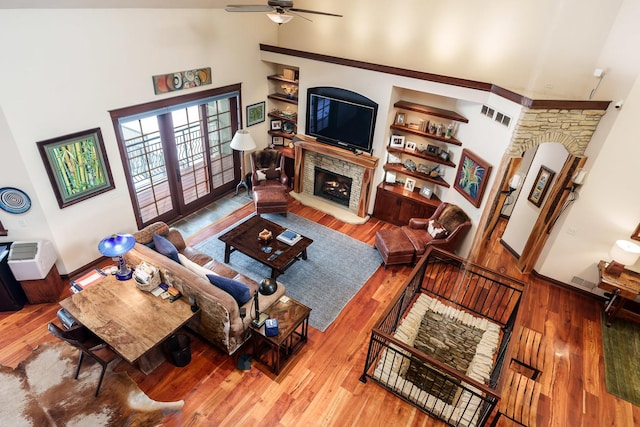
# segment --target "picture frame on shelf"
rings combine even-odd
[[[60,208],[64,208],[115,188],[100,128],[95,128],[51,139],[37,142],[40,154]]]
[[[432,199],[431,198],[433,194],[433,190],[429,187],[427,185],[423,185],[423,186],[420,190],[419,194],[428,199]]]
[[[437,156],[439,151],[439,147],[436,145],[428,144],[426,150],[427,154],[434,156]]]
[[[270,123],[270,129],[274,131],[280,131],[282,128],[282,120],[278,119],[272,119]]]
[[[284,146],[284,137],[278,136],[272,136],[272,145],[275,146]]]
[[[246,107],[246,127],[252,126],[265,121],[265,101],[264,101],[253,104]]]
[[[411,141],[406,141],[405,146],[404,148],[411,151],[415,151],[416,149],[416,143]]]
[[[487,186],[492,166],[474,153],[467,149],[463,149],[454,184],[454,188],[476,208],[480,206],[484,192]]]
[[[528,200],[537,207],[541,206],[546,194],[556,173],[549,168],[543,165],[541,165],[535,180],[528,197]]]
[[[389,184],[396,184],[397,175],[396,174],[394,171],[387,171],[385,177],[385,182]]]
[[[405,113],[396,113],[395,121],[395,125],[400,126],[405,126],[406,124],[406,117]]]
[[[442,160],[444,161],[448,161],[450,160],[450,156],[449,151],[445,149],[441,149],[438,153],[438,157]]]
[[[415,187],[416,182],[417,181],[411,178],[407,178],[404,184],[404,188],[405,190],[413,192]]]
[[[405,144],[405,136],[397,135],[391,135],[389,146],[393,148],[404,148]]]
[[[387,159],[387,163],[392,164],[398,164],[402,163],[402,161],[401,157],[389,152],[388,155]]]

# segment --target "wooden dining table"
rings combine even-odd
[[[103,340],[126,361],[132,364],[136,364],[143,373],[148,374],[165,360],[161,347],[162,343],[196,315],[184,297],[173,302],[137,288],[134,279],[122,281],[116,279],[114,275],[109,275],[99,282],[61,301],[60,305],[79,322]]]

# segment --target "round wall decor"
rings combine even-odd
[[[10,213],[17,214],[27,212],[31,206],[31,202],[29,196],[21,190],[10,187],[0,188],[0,208]]]

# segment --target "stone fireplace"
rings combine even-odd
[[[349,177],[326,170],[316,166],[314,169],[314,189],[313,194],[316,196],[322,197],[348,207],[350,199],[353,179]]]
[[[360,219],[364,218],[368,219],[368,208],[371,192],[372,179],[379,158],[364,154],[357,155],[347,150],[316,142],[306,137],[298,136],[299,140],[295,141],[295,172],[293,197],[319,201],[317,204],[312,204],[316,209],[327,211],[318,205],[327,205],[326,201],[340,209],[345,210]]]

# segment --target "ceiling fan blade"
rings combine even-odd
[[[310,22],[314,22],[309,18],[305,17],[305,16],[300,14],[295,11],[294,11],[290,8],[286,10],[286,12],[301,18],[306,20]]]
[[[289,8],[288,11],[291,11],[305,13],[319,14],[322,15],[338,17],[342,17],[342,15],[324,12],[295,8]]]
[[[225,7],[225,11],[230,12],[271,12],[275,9],[273,7],[266,5],[228,5]]]

